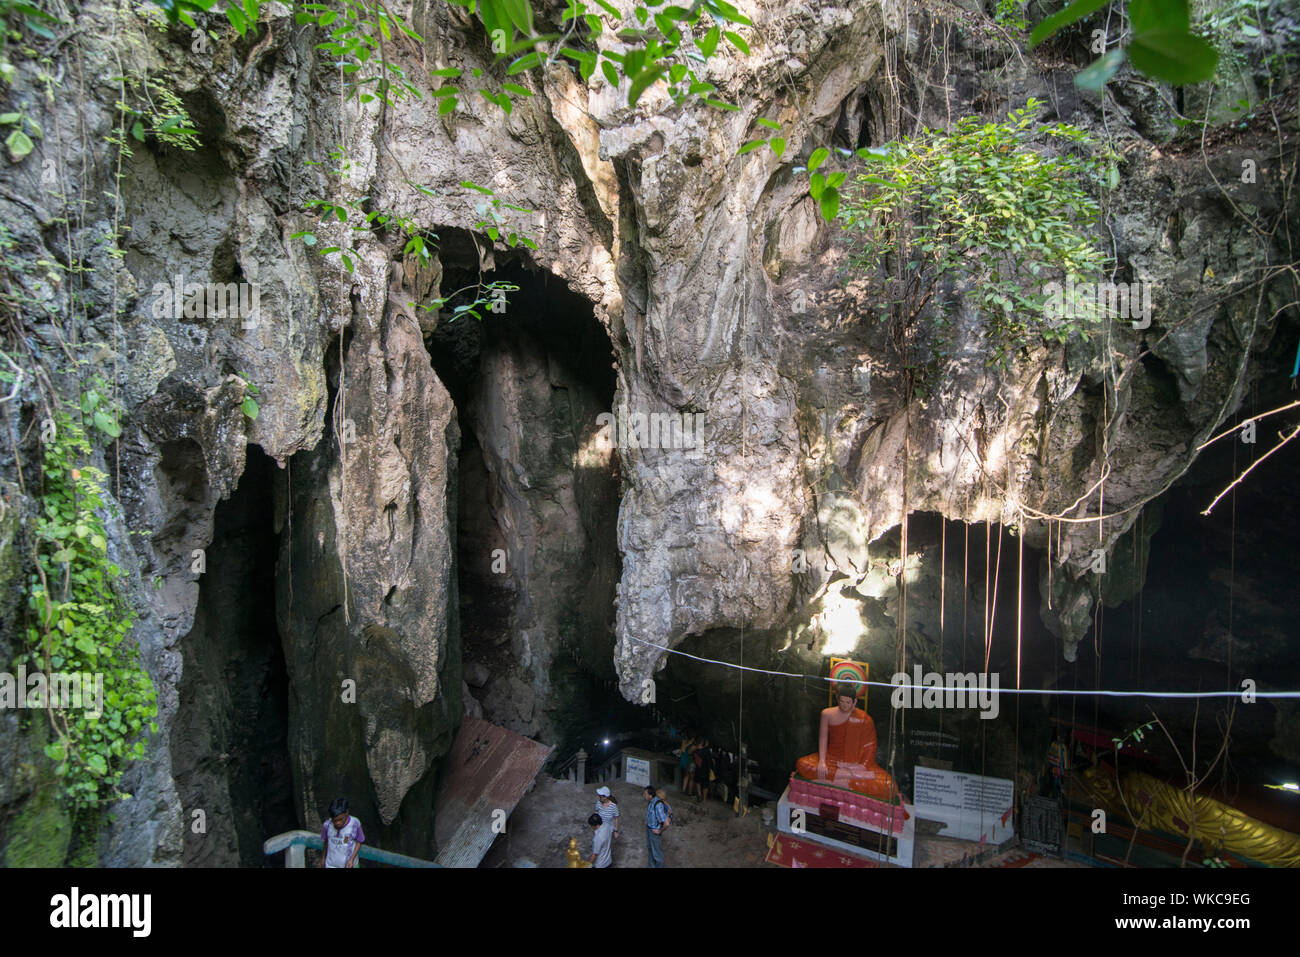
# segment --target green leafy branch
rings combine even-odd
[[[0,51],[3,49],[9,34],[24,27],[35,36],[45,39],[54,39],[55,35],[47,25],[62,25],[64,21],[42,9],[38,6],[25,0],[0,0]]]
[[[466,180],[459,184],[464,188],[476,191],[490,198],[485,201],[476,203],[474,207],[480,218],[472,228],[485,231],[493,242],[504,241],[509,247],[513,248],[521,244],[535,251],[538,247],[536,242],[527,236],[517,231],[509,229],[503,210],[509,210],[525,214],[534,214],[535,210],[504,202],[491,188]]]
[[[838,214],[840,205],[840,195],[839,190],[846,178],[847,172],[839,171],[828,174],[819,172],[820,167],[830,158],[830,151],[825,148],[818,148],[810,155],[806,169],[810,176],[809,192],[812,198],[817,201],[822,215],[828,222],[833,221]],[[869,148],[864,148],[856,151],[856,155],[865,162],[877,158],[877,152]],[[842,156],[853,155],[845,150],[840,150]],[[803,171],[804,167],[796,167],[795,172]]]
[[[466,286],[446,295],[419,305],[422,310],[431,311],[443,309],[464,292],[474,292],[474,298],[468,302],[463,302],[454,306],[448,323],[466,314],[482,322],[483,316],[481,310],[496,312],[503,311],[508,302],[505,293],[518,291],[520,287],[506,281],[496,280],[485,284],[481,281]]]
[[[1120,753],[1126,744],[1131,740],[1135,743],[1140,743],[1148,731],[1160,723],[1157,719],[1133,729],[1122,737],[1113,737],[1112,742],[1114,751],[1116,790],[1130,822],[1134,825],[1125,858],[1125,864],[1127,864],[1134,848],[1141,824],[1141,818],[1134,814],[1133,810],[1129,805],[1124,790],[1120,785]]]
[[[1150,77],[1180,86],[1203,81],[1213,76],[1220,55],[1207,40],[1192,31],[1187,0],[1129,0],[1126,10],[1129,27],[1129,43],[1105,53],[1075,77],[1076,85],[1084,89],[1098,91],[1111,79],[1126,60],[1137,70]],[[1029,45],[1031,49],[1066,27],[1087,17],[1110,4],[1111,0],[1075,0],[1068,6],[1037,24],[1031,33]]]
[[[1151,721],[1137,727],[1127,733],[1122,737],[1112,737],[1112,741],[1116,754],[1123,749],[1126,744],[1131,743],[1141,743],[1146,733],[1156,726],[1156,721]]]
[[[786,145],[786,138],[782,135],[770,137],[753,139],[743,144],[737,151],[737,155],[742,155],[766,145],[779,158],[783,155]],[[780,132],[782,132],[782,125],[768,118],[758,118],[755,122],[762,127]]]
[[[994,16],[996,22],[1015,31],[1023,32],[1028,29],[1028,23],[1024,17],[1025,9],[1025,0],[997,0]]]
[[[179,22],[194,28],[199,27],[194,18],[196,14],[208,13],[217,4],[217,0],[152,0],[156,5],[161,8],[171,22]],[[259,0],[223,0],[224,12],[227,19],[238,33],[242,36],[257,22],[259,11]]]
[[[321,199],[313,199],[306,202],[305,209],[317,213],[319,224],[326,227],[331,221],[347,225],[348,231],[368,233],[390,230],[405,238],[404,255],[417,255],[422,265],[429,265],[437,237],[415,221],[399,214],[367,208],[366,201],[358,198],[337,202]],[[338,253],[343,266],[350,274],[354,272],[354,251],[337,245],[328,245],[316,250],[322,257]],[[329,175],[341,180],[353,165],[341,146],[330,151],[330,158],[339,166],[329,171]],[[318,246],[319,238],[313,230],[302,230],[291,235],[290,239],[300,239],[309,247]],[[425,187],[410,183],[412,187],[427,195],[434,195]],[[313,161],[305,161],[310,165],[321,165]]]
[[[731,27],[751,25],[751,21],[727,0],[697,0],[689,7],[648,0],[632,9],[633,24],[607,0],[595,0],[594,5],[569,0],[559,22],[565,32],[534,33],[535,17],[531,0],[445,0],[448,4],[465,10],[481,22],[499,62],[508,61],[507,76],[513,76],[561,57],[573,62],[584,83],[599,69],[614,87],[627,83],[629,105],[634,106],[648,88],[662,78],[676,104],[696,95],[712,106],[732,111],[739,108],[716,98],[716,85],[699,77],[691,64],[708,62],[723,40],[743,54],[751,52],[747,41]],[[400,33],[419,44],[423,38],[381,2],[373,4],[351,0],[303,4],[295,14],[296,23],[320,26],[328,38],[317,47],[337,57],[338,66],[350,77],[350,90],[365,102],[378,99],[385,103],[422,95],[400,67],[384,54],[384,44]],[[194,15],[214,9],[219,0],[153,0],[171,21],[196,26]],[[257,22],[258,0],[223,0],[226,16],[241,36]],[[511,98],[530,95],[526,87],[507,81],[499,92],[482,88],[477,92],[507,112],[511,111]],[[444,82],[437,92],[440,113],[452,112],[465,95],[455,84]],[[451,82],[465,75],[457,68],[430,71],[435,79]],[[628,48],[621,52],[598,46],[597,40],[608,33]],[[367,65],[379,61],[379,71],[367,74]],[[475,67],[470,75],[482,80],[483,72]],[[372,83],[374,93],[361,91]]]
[[[559,24],[568,24],[565,33],[534,34],[534,14],[529,0],[446,0],[478,16],[500,61],[509,59],[508,77],[562,58],[572,61],[584,83],[599,69],[612,86],[627,84],[629,106],[635,106],[647,89],[662,79],[676,104],[698,95],[710,106],[733,111],[739,108],[714,97],[717,86],[699,77],[690,63],[706,63],[716,52],[723,39],[744,55],[750,52],[747,41],[728,26],[751,25],[751,21],[726,0],[698,0],[689,7],[650,0],[633,8],[635,24],[627,23],[624,14],[606,0],[596,0],[592,7],[578,0],[569,0]],[[599,46],[597,41],[608,32],[628,48],[620,52]],[[549,53],[540,48],[555,44]],[[601,15],[609,17],[609,28]],[[705,31],[697,39],[694,31]],[[689,38],[693,48],[685,47]]]
[[[255,397],[259,395],[259,389],[253,384],[248,376],[240,371],[235,374],[245,383],[245,396],[241,404],[241,410],[246,417],[255,421],[258,417],[260,410]]]
[[[156,732],[156,695],[129,637],[135,614],[114,587],[122,571],[109,560],[106,532],[101,514],[105,507],[104,473],[86,463],[92,449],[81,426],[70,416],[60,415],[43,451],[41,508],[35,523],[35,570],[30,582],[28,605],[33,619],[26,628],[23,662],[52,675],[56,672],[103,677],[102,713],[46,699],[46,713],[56,739],[45,747],[45,755],[53,761],[66,798],[76,806],[92,806],[122,797],[118,788],[127,763],[145,755],[144,729]]]
[[[1031,320],[1043,312],[1044,296],[1027,289],[1028,276],[1046,278],[1050,275],[1088,276],[1106,263],[1091,233],[1101,214],[1090,190],[1114,185],[1119,177],[1109,153],[1094,154],[1095,144],[1082,129],[1065,123],[1037,124],[1034,117],[1041,105],[1031,98],[1024,109],[1013,111],[1006,122],[992,123],[973,116],[960,119],[952,131],[925,130],[916,137],[855,153],[866,165],[844,189],[843,209],[836,209],[842,173],[821,174],[820,166],[830,152],[820,148],[810,158],[809,167],[823,213],[835,213],[853,235],[851,265],[879,277],[884,287],[881,320],[894,322],[897,339],[920,314],[939,306],[939,323],[947,321],[942,303],[933,302],[944,280],[963,281],[970,286],[988,322],[988,333],[998,345],[993,360],[999,365],[1034,332],[1061,342],[1075,332],[1087,335],[1087,318],[1055,324]]]
[[[200,145],[198,132],[188,111],[177,94],[158,77],[122,76],[113,79],[122,86],[123,97],[117,104],[124,128],[121,144],[125,147],[125,133],[141,144],[150,136],[171,147],[191,152]]]
[[[33,136],[38,139],[42,138],[43,132],[39,122],[27,115],[26,109],[18,112],[11,112],[0,114],[0,126],[11,126],[14,127],[4,141],[13,162],[19,162],[34,150]]]
[[[121,436],[120,409],[108,398],[108,388],[101,378],[97,377],[88,388],[82,393],[79,406],[83,416],[83,424],[86,429],[95,429],[111,440]]]
[[[313,24],[321,28],[329,38],[316,47],[336,57],[335,65],[348,77],[348,97],[357,96],[362,104],[378,100],[388,106],[410,97],[421,101],[424,95],[409,81],[404,70],[386,55],[383,44],[392,41],[396,31],[420,43],[422,38],[382,3],[372,4],[350,0],[337,0],[336,5],[317,3],[303,4],[294,17],[297,24]],[[367,72],[368,65],[378,65],[374,72]]]
[[[432,92],[432,97],[438,100],[438,111],[440,116],[450,113],[457,109],[461,99],[467,93],[460,87],[450,82],[464,77],[466,73],[461,68],[449,68],[430,69],[429,74],[438,86]],[[532,97],[533,92],[516,83],[506,81],[501,84],[501,91],[497,92],[485,86],[478,87],[477,92],[487,100],[501,109],[508,115],[512,114],[514,98]],[[485,75],[481,68],[475,67],[470,69],[469,76],[475,79],[483,79]]]

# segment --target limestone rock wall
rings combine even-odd
[[[286,471],[277,481],[275,614],[289,678],[289,739],[297,812],[313,827],[331,796],[346,787],[401,850],[428,850],[436,771],[462,710],[455,564],[458,420],[421,337],[436,321],[408,308],[429,286],[392,237],[356,239],[353,271],[289,237],[314,227],[323,245],[352,235],[302,212],[313,197],[363,201],[432,229],[472,229],[478,217],[468,179],[533,212],[513,223],[539,242],[527,262],[566,283],[607,330],[617,365],[615,402],[636,411],[705,412],[703,451],[619,448],[618,589],[614,647],[586,635],[591,653],[603,651],[630,700],[665,666],[664,647],[742,627],[766,635],[757,662],[785,656],[830,591],[866,585],[882,534],[919,509],[969,521],[1010,522],[1025,514],[1095,515],[1099,482],[1114,518],[1101,529],[1102,546],[1128,532],[1142,504],[1171,485],[1254,380],[1251,356],[1271,345],[1283,291],[1265,282],[1254,297],[1225,295],[1264,262],[1278,262],[1287,237],[1240,229],[1239,208],[1267,217],[1288,201],[1265,160],[1257,184],[1230,185],[1241,158],[1278,151],[1275,130],[1256,125],[1198,149],[1157,146],[1162,110],[1121,77],[1102,103],[1073,89],[1074,65],[1023,57],[959,7],[869,2],[806,6],[751,0],[752,55],[728,54],[707,69],[736,113],[673,104],[655,89],[634,109],[598,75],[586,85],[561,61],[526,79],[535,91],[507,116],[478,97],[444,117],[429,97],[383,111],[340,96],[340,78],[284,4],[267,3],[257,35],[196,51],[183,29],[162,30],[93,2],[80,11],[75,67],[86,94],[45,102],[35,64],[23,61],[9,93],[39,113],[62,193],[87,212],[64,231],[38,163],[11,164],[1,173],[0,210],[15,242],[10,280],[51,311],[26,317],[35,350],[52,355],[60,348],[54,317],[76,314],[80,337],[107,344],[92,359],[119,383],[126,431],[105,460],[123,511],[111,543],[141,617],[135,635],[160,695],[159,733],[100,842],[100,861],[116,865],[178,863],[185,820],[169,749],[199,589],[189,557],[212,542],[214,507],[237,487],[252,442]],[[1029,349],[1006,375],[992,373],[979,316],[959,307],[951,349],[926,397],[904,402],[904,370],[871,316],[869,289],[846,275],[843,238],[818,218],[795,165],[816,146],[870,144],[971,112],[1000,116],[1033,95],[1050,103],[1049,115],[1112,134],[1123,159],[1107,241],[1121,266],[1158,282],[1153,326],[1141,332],[1120,324],[1092,343]],[[529,452],[509,437],[528,419],[529,370],[500,352],[488,377],[519,391],[478,396],[471,416],[526,569],[584,508],[580,485],[553,490],[574,501],[552,522],[517,470]],[[138,145],[122,158],[111,142],[123,71],[162,77],[190,109],[203,146],[192,152]],[[1042,551],[1053,536],[1053,626],[1069,648],[1083,636],[1090,600],[1083,578],[1098,540],[1097,525],[1023,522],[1028,543]],[[427,42],[396,42],[390,54],[414,76],[448,65],[494,69],[486,40],[441,2],[397,2]],[[261,319],[185,319],[156,309],[155,285],[184,281],[256,283]],[[3,481],[12,514],[31,514],[11,459],[40,457],[29,427],[41,414],[30,384],[21,405],[7,404]],[[541,702],[549,693],[523,605],[502,672]],[[787,152],[735,154],[760,116],[787,123]],[[71,242],[91,270],[80,289],[43,277],[36,263],[65,254]],[[24,581],[25,560],[0,516],[0,581]],[[3,715],[0,763],[23,763],[33,744]],[[515,599],[534,594],[562,548],[516,581]],[[0,801],[21,808],[39,791],[30,774],[0,793]],[[861,611],[867,630],[863,654],[879,652],[886,624]],[[332,179],[329,151],[342,142],[352,165]],[[240,412],[250,382],[258,389],[256,421]],[[483,248],[482,269],[520,257]],[[124,259],[101,241],[117,225]],[[543,733],[547,722],[531,713],[518,726]],[[773,693],[773,709],[803,705]],[[120,201],[109,200],[121,160]],[[73,375],[56,384],[75,396]]]

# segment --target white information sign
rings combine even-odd
[[[1011,810],[1015,796],[1011,780],[985,777],[979,775],[917,766],[914,770],[913,786],[915,811],[919,818],[942,822],[946,826],[940,832],[941,836],[998,844],[1009,838],[1014,832]]]
[[[650,785],[650,760],[625,756],[625,779],[627,783],[645,786]]]

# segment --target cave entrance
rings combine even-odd
[[[256,446],[248,446],[246,468],[233,495],[216,506],[211,544],[205,549],[193,627],[180,644],[183,661],[178,710],[171,738],[173,772],[184,811],[183,866],[277,866],[281,854],[269,863],[261,851],[265,837],[297,828],[288,744],[288,676],[275,617],[275,581],[279,539],[274,522],[273,494],[276,481],[282,481],[273,462]],[[164,447],[162,470],[201,483],[204,472],[202,453],[194,442],[186,440]]]
[[[590,303],[549,272],[536,267],[521,253],[498,253],[495,268],[480,275],[478,248],[469,232],[440,229],[443,296],[463,289],[442,308],[437,327],[426,339],[434,369],[454,400],[461,437],[458,459],[456,561],[464,674],[469,694],[490,722],[557,746],[557,757],[647,723],[650,710],[626,703],[618,693],[612,663],[615,587],[621,573],[616,536],[620,483],[616,455],[599,445],[597,416],[612,409],[615,385],[612,346]],[[519,287],[494,308],[479,306],[481,319],[455,313],[455,306],[474,302],[480,283],[500,281]]]

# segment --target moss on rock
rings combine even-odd
[[[43,779],[33,794],[20,808],[8,827],[3,862],[5,867],[60,867],[66,862],[72,833],[70,816],[59,806],[57,782]]]

